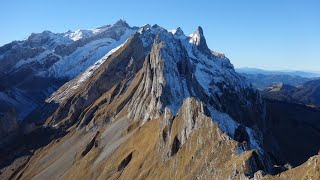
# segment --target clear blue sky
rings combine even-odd
[[[0,15],[1,19],[0,38],[0,46],[12,41],[24,39],[31,33],[46,30],[57,32],[98,27],[102,25],[113,23],[122,17],[131,25],[141,26],[147,23],[152,24],[156,23],[168,29],[172,29],[180,26],[186,34],[192,33],[198,25],[203,27],[208,44],[211,49],[225,53],[236,67],[254,67],[268,69],[296,69],[320,71],[320,0],[267,0],[263,1],[253,0],[215,0],[182,1],[166,0],[114,0],[110,1],[104,0],[54,0],[50,1],[36,0],[0,0]]]

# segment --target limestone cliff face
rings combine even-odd
[[[164,85],[165,81],[163,71],[164,63],[160,56],[159,52],[164,45],[163,43],[157,44],[156,41],[152,47],[150,54],[146,58],[142,71],[143,71],[143,77],[138,87],[136,92],[133,96],[128,107],[130,110],[129,117],[133,119],[142,119],[144,123],[148,120],[156,118],[160,116],[162,106],[162,102],[160,100],[162,93],[162,89]]]
[[[206,122],[211,120],[205,114],[204,105],[200,102],[193,98],[188,98],[187,97],[176,116],[173,116],[169,108],[166,108],[164,113],[161,119],[160,125],[162,141],[160,141],[161,146],[160,147],[162,150],[165,146],[169,146],[168,151],[165,155],[169,158],[175,154],[176,154],[179,149],[185,144],[191,135],[192,132],[197,129],[208,126]]]

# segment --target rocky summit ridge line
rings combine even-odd
[[[253,127],[263,123],[264,106],[259,94],[243,77],[236,74],[231,64],[227,58],[221,58],[216,56],[212,53],[208,54],[208,50],[201,27],[200,27],[189,37],[180,32],[178,36],[156,25],[151,27],[147,25],[142,28],[127,41],[111,54],[103,58],[98,68],[89,68],[91,71],[89,75],[85,73],[80,75],[75,81],[71,81],[58,90],[50,99],[59,101],[63,97],[62,107],[57,110],[53,116],[52,121],[54,125],[64,120],[73,124],[79,117],[91,117],[95,111],[93,110],[92,103],[106,92],[119,83],[125,84],[128,90],[133,85],[132,82],[138,81],[135,92],[131,94],[132,98],[127,100],[126,104],[121,104],[123,109],[127,103],[129,119],[141,119],[142,122],[159,117],[167,106],[175,115],[186,97],[194,97],[205,104],[210,116],[220,123],[221,127],[229,134],[233,136],[236,128],[241,124]],[[116,87],[121,89],[122,96],[126,96],[126,88],[122,87]],[[138,72],[142,73],[140,79],[132,77]],[[106,114],[103,118],[109,119],[112,115]],[[101,86],[103,82],[109,81],[108,85]],[[144,52],[136,54],[139,57],[134,56],[137,51]],[[78,81],[81,81],[82,85],[78,87]],[[71,91],[75,87],[80,90]],[[87,83],[81,77],[86,77]],[[91,106],[89,111],[86,106]],[[234,98],[228,100],[228,96]],[[107,106],[100,104],[97,106]],[[117,74],[116,78],[113,74]],[[113,97],[112,101],[116,101]]]
[[[117,23],[90,31],[68,32],[62,36],[66,39],[62,45],[56,45],[56,40],[45,43],[41,40],[41,45],[59,58],[55,63],[32,74],[32,77],[64,77],[66,83],[57,89],[46,101],[52,104],[56,102],[58,107],[47,118],[44,126],[33,131],[51,132],[48,142],[25,159],[21,158],[3,169],[0,176],[16,179],[174,179],[208,179],[213,177],[218,179],[275,178],[266,174],[273,174],[284,169],[274,167],[281,160],[277,143],[269,133],[266,125],[268,120],[265,103],[260,94],[244,77],[236,73],[228,58],[222,54],[212,51],[208,48],[202,28],[198,27],[190,36],[186,36],[181,28],[167,30],[157,25],[146,25],[140,28],[129,26],[124,20]],[[315,165],[314,171],[299,175],[299,177],[312,177],[317,175],[317,158],[313,158],[309,162]],[[12,52],[12,48],[8,47],[4,54]],[[77,54],[91,54],[86,58]],[[19,59],[14,59],[12,64],[19,63]],[[291,178],[297,177],[294,170]],[[287,177],[280,175],[276,178],[281,179]],[[21,65],[29,69],[28,63]],[[36,64],[40,61],[27,60]]]

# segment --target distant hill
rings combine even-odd
[[[320,77],[320,72],[309,72],[305,71],[287,70],[266,70],[255,68],[250,68],[246,67],[244,68],[235,68],[235,69],[238,73],[253,74],[273,75],[285,75],[298,76],[310,78]]]
[[[297,86],[302,84],[313,79],[314,78],[310,78],[292,75],[280,74],[252,74],[240,73],[244,76],[251,82],[253,86],[260,90],[263,90],[269,87],[279,84],[287,84],[293,86]]]
[[[314,80],[308,81],[297,87],[292,86],[284,84],[279,84],[262,91],[263,96],[269,99],[277,100],[281,101],[290,102],[308,105],[320,107],[320,80],[318,79],[319,80]]]

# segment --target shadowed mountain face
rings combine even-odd
[[[311,80],[313,81],[308,81],[296,87],[284,84],[279,84],[264,90],[262,93],[265,99],[267,99],[267,105],[268,115],[270,120],[267,124],[269,131],[273,134],[279,145],[286,163],[287,162],[294,166],[299,165],[304,162],[310,157],[317,154],[320,149],[320,120],[319,122],[320,113],[319,105],[320,101],[319,90],[320,80]]]
[[[302,104],[319,107],[320,103],[320,80],[311,80],[313,81],[308,81],[296,87],[284,84],[282,84],[276,85],[263,91],[263,95],[269,99],[279,100],[282,101],[296,103]]]
[[[293,166],[297,166],[306,161],[310,157],[315,155],[319,153],[320,147],[320,124],[319,120],[320,114],[320,110],[303,105],[299,104],[273,100],[267,100],[267,105],[268,115],[270,120],[267,126],[270,131],[274,136],[279,145],[282,152],[282,156],[285,158],[284,162],[290,163]]]
[[[273,166],[282,152],[278,144],[268,130],[269,125],[266,105],[259,92],[251,86],[244,77],[236,73],[231,63],[224,55],[211,51],[208,47],[201,27],[187,37],[180,28],[169,31],[157,25],[145,25],[134,32],[121,43],[57,90],[46,101],[59,105],[46,121],[44,127],[36,128],[33,132],[48,132],[49,138],[44,139],[40,146],[26,148],[32,152],[26,155],[22,153],[7,159],[0,175],[1,178],[26,179],[194,179],[208,179],[212,178],[223,179],[263,178],[263,175],[277,173]],[[73,47],[61,46],[54,51],[64,55],[71,53]],[[4,152],[9,153],[15,146],[9,143]],[[112,31],[118,32],[117,28],[109,32],[119,41],[120,37]],[[81,42],[92,37],[91,33],[83,32],[85,37]],[[126,25],[125,30],[135,29]],[[127,24],[120,20],[121,27]],[[37,140],[37,136],[31,136],[32,140]],[[70,35],[73,39],[79,36]],[[111,28],[116,25],[104,27]]]

